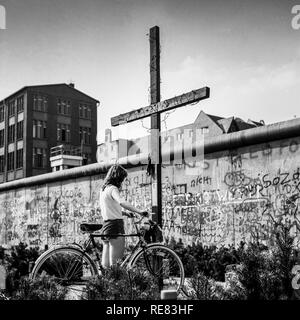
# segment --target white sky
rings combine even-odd
[[[0,0],[0,4],[6,7],[7,30],[0,30],[0,100],[26,85],[68,82],[73,81],[78,89],[101,101],[98,116],[98,142],[103,141],[105,128],[110,127],[110,118],[121,113],[148,105],[149,101],[149,43],[147,34],[150,28],[156,25],[160,26],[161,46],[161,88],[162,100],[205,86],[211,87],[211,98],[196,105],[182,108],[171,114],[167,121],[167,129],[193,122],[201,109],[208,113],[225,117],[233,116],[256,120],[264,119],[267,124],[299,117],[300,59],[300,30],[293,30],[291,24],[292,16],[291,9],[298,1],[286,0],[241,1],[233,0],[155,0],[149,1],[131,0]],[[139,121],[113,130],[115,139],[119,136],[136,137],[146,133]],[[149,120],[145,120],[144,125],[149,127]]]

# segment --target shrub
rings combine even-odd
[[[291,236],[290,232],[291,226],[287,225],[279,224],[276,229],[275,237],[276,235],[275,243],[276,245],[273,254],[274,259],[273,268],[276,267],[276,275],[280,283],[281,293],[281,298],[291,299],[293,295],[293,289],[291,284],[293,276],[291,272],[293,267],[297,262],[297,256],[296,251],[294,247],[294,237]]]
[[[27,248],[27,245],[21,242],[19,245],[12,247],[10,255],[5,255],[4,263],[6,267],[7,271],[7,277],[6,284],[7,292],[10,296],[18,289],[20,282],[21,278],[29,274],[29,267],[31,263],[33,264],[38,257],[40,253],[38,248]]]
[[[262,290],[261,284],[260,274],[262,270],[264,270],[265,263],[263,257],[260,247],[254,244],[250,244],[248,248],[243,252],[241,254],[241,268],[238,272],[239,279],[241,283],[245,288],[247,297],[247,299],[254,300],[260,299]]]
[[[246,290],[237,278],[232,278],[224,284],[225,285],[218,283],[215,284],[214,295],[215,299],[222,300],[246,300],[247,298]]]
[[[270,300],[291,299],[293,296],[292,280],[293,276],[291,273],[293,267],[296,263],[296,259],[295,250],[293,246],[293,239],[290,235],[288,226],[278,224],[275,232],[274,247],[269,249],[258,244],[250,244],[246,250],[241,255],[241,262],[242,268],[239,273],[239,278],[246,290],[247,299],[254,300]]]
[[[215,286],[215,281],[205,276],[203,272],[195,272],[190,279],[187,280],[188,293],[188,297],[192,300],[215,300],[214,290]]]
[[[243,250],[243,243],[237,251],[233,246],[229,247],[230,248],[222,247],[218,249],[214,246],[208,247],[204,246],[200,243],[186,246],[183,246],[182,241],[176,242],[172,237],[167,245],[174,250],[178,255],[182,261],[185,268],[185,273],[186,277],[192,277],[195,271],[201,272],[206,276],[211,278],[217,281],[225,281],[225,274],[226,266],[231,264],[235,264],[240,262],[239,254],[239,250]]]
[[[9,299],[5,293],[6,292],[1,292],[0,290],[0,301],[3,300],[9,300]]]
[[[138,270],[127,270],[117,265],[115,265],[105,270],[102,275],[95,277],[89,281],[84,296],[89,300],[150,300],[148,299],[154,300],[159,298],[159,291],[157,285]]]
[[[62,286],[57,283],[53,277],[48,276],[44,275],[33,280],[27,277],[23,277],[20,281],[19,286],[17,290],[14,294],[12,298],[16,300],[64,300],[67,293],[67,288]]]

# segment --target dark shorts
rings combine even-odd
[[[124,227],[124,223],[123,219],[115,219],[113,220],[108,220],[104,221],[103,226],[100,233],[103,235],[107,235],[107,236],[102,238],[103,241],[107,241],[111,239],[115,239],[118,237],[114,235],[120,234],[124,234],[125,232]]]

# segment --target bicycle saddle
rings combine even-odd
[[[84,224],[80,224],[80,230],[84,232],[94,232],[100,230],[102,228],[103,224],[87,223],[82,223]]]

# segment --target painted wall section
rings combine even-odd
[[[163,170],[163,188],[164,228],[166,236],[173,237],[177,239],[182,238],[184,243],[201,242],[206,245],[238,245],[242,240],[246,242],[260,240],[272,246],[272,235],[274,235],[274,224],[280,222],[293,225],[290,231],[295,238],[295,244],[299,246],[300,215],[299,211],[300,197],[300,137],[288,139],[206,155],[202,168],[198,168],[199,172],[198,176],[188,176],[189,165],[183,165],[171,166]]]
[[[240,241],[252,241],[261,240],[271,245],[274,221],[293,224],[291,231],[295,238],[295,242],[299,247],[300,241],[299,229],[300,225],[299,203],[300,195],[300,136],[261,144],[207,154],[203,163],[191,169],[195,165],[187,160],[186,164],[165,166],[162,171],[163,183],[163,230],[166,237],[181,238],[184,243],[201,242],[206,245],[238,245]],[[105,176],[103,173],[39,185],[8,190],[0,192],[0,245],[13,245],[23,241],[32,246],[40,246],[71,242],[81,242],[87,238],[79,230],[80,222],[102,222],[99,204],[99,192]],[[146,167],[142,166],[129,170],[129,175],[124,184],[123,195],[135,205],[151,210],[151,179],[146,173]],[[132,227],[127,220],[127,230],[130,231]]]

